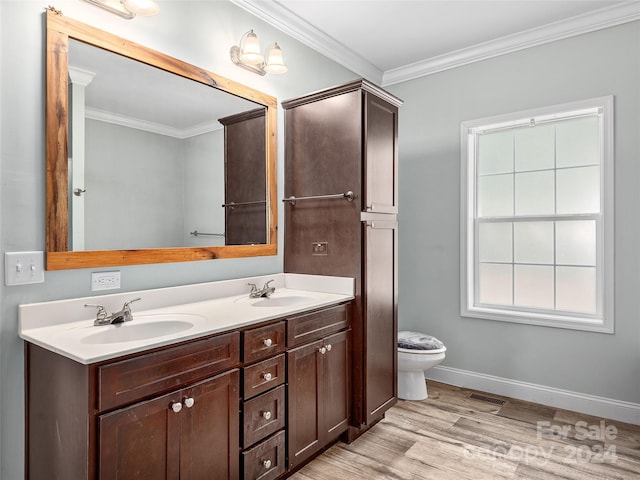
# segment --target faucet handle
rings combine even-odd
[[[84,304],[84,307],[94,307],[98,309],[96,316],[96,320],[100,321],[101,320],[105,320],[108,316],[108,314],[104,306],[99,304]]]
[[[273,279],[269,280],[265,283],[265,284],[263,288],[269,288],[269,284],[273,282],[275,280]]]
[[[139,297],[125,302],[123,306],[123,309],[126,310],[130,310],[130,304],[137,301],[141,300],[141,297]]]
[[[254,283],[247,283],[247,285],[252,287],[250,293],[253,293],[257,291],[258,290],[256,284]]]

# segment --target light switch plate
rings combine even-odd
[[[38,283],[44,283],[44,256],[42,251],[30,251],[26,252],[5,252],[5,284],[8,286]]]

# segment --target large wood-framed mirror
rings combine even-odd
[[[47,270],[116,266],[272,255],[277,254],[276,139],[277,107],[276,98],[164,54],[68,18],[53,10],[47,11],[46,94],[46,223]]]

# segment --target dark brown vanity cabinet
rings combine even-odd
[[[397,398],[397,357],[396,352],[397,316],[397,135],[399,99],[362,79],[344,85],[283,102],[285,113],[285,207],[284,272],[355,277],[355,300],[353,308],[351,351],[352,369],[352,404],[350,438],[354,437],[380,419]]]
[[[289,468],[296,468],[339,437],[348,428],[350,413],[350,366],[348,306],[343,305],[331,309],[289,319],[289,349],[287,353],[288,381],[288,458]]]
[[[286,399],[285,388],[286,372],[285,367],[286,325],[284,320],[267,325],[243,331],[243,358],[245,366],[243,368],[242,434],[241,439],[242,455],[242,479],[247,480],[274,480],[286,471],[285,450],[285,405]]]
[[[163,479],[176,479],[233,478],[237,475],[237,461],[233,458],[236,452],[238,395],[238,370],[234,370],[183,389],[100,416],[98,420],[99,444],[99,470],[101,479],[132,479],[136,478]]]
[[[26,344],[27,374],[27,478],[48,480],[89,479],[120,480],[145,478],[156,480],[170,479],[239,478],[239,373],[240,349],[239,333],[234,332],[100,363],[84,365],[31,344]]]
[[[131,479],[166,480],[275,480],[285,477],[345,432],[350,418],[351,379],[350,325],[351,303],[341,303],[210,336],[96,363],[86,365],[26,342],[27,478],[31,480],[126,480]]]

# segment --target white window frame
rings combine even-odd
[[[613,123],[614,107],[613,95],[574,102],[462,122],[461,127],[461,242],[460,250],[461,268],[461,316],[552,327],[572,329],[614,334],[614,127]],[[600,212],[598,220],[596,255],[596,298],[597,312],[593,315],[572,314],[547,310],[526,309],[512,306],[489,306],[476,304],[476,264],[477,246],[475,242],[476,214],[476,158],[477,132],[509,128],[533,122],[537,124],[567,117],[589,114],[595,109],[601,117],[600,131],[601,141],[600,184]]]

